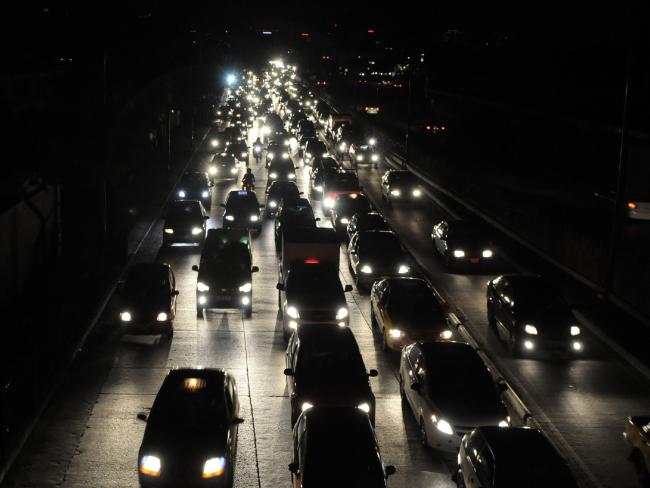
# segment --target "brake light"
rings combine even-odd
[[[628,206],[629,209],[636,209],[637,207],[637,206],[636,202],[628,202],[627,206]]]
[[[304,262],[304,264],[320,264],[320,261],[317,259],[306,259]]]

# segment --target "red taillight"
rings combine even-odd
[[[304,262],[304,264],[320,264],[320,261],[317,259],[306,259]]]
[[[637,207],[637,206],[636,202],[628,202],[627,206],[628,206],[629,209],[636,209]]]

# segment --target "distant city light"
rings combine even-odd
[[[227,75],[226,80],[229,85],[233,85],[236,81],[237,79],[235,75],[231,73]]]
[[[272,31],[262,31],[262,34],[265,35],[272,35]]]

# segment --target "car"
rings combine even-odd
[[[338,156],[343,158],[349,156],[349,148],[351,143],[354,142],[361,143],[364,139],[363,135],[357,128],[352,125],[344,124],[337,129],[335,136],[335,149]]]
[[[281,251],[283,233],[288,229],[303,228],[316,228],[318,219],[314,215],[313,210],[308,200],[303,198],[299,198],[296,200],[284,200],[280,203],[275,222],[274,230],[276,251]]]
[[[460,342],[418,341],[403,348],[400,359],[399,373],[400,393],[403,400],[410,408],[420,429],[420,440],[423,445],[445,452],[455,453],[459,449],[462,436],[478,426],[491,425],[507,428],[510,424],[510,418],[500,395],[507,388],[505,383],[496,384],[483,360],[472,346]]]
[[[302,192],[300,192],[295,182],[296,181],[273,181],[268,187],[266,194],[266,214],[271,217],[275,216],[279,205],[283,199],[289,199],[293,200],[298,199]]]
[[[227,228],[236,227],[256,230],[261,232],[261,226],[260,209],[265,207],[259,204],[256,195],[254,191],[248,191],[234,190],[229,192],[225,203],[220,204],[224,209],[222,227]]]
[[[578,486],[567,464],[541,432],[535,429],[510,427],[502,428],[491,426],[478,427],[463,437],[458,455],[458,468],[452,476],[458,487],[471,488],[490,487],[497,488],[519,486],[534,488],[577,488]]]
[[[164,218],[163,231],[163,246],[167,246],[178,243],[184,243],[201,244],[205,238],[206,232],[206,222],[209,218],[201,202],[197,200],[175,200],[168,205]]]
[[[236,159],[231,153],[223,152],[225,153],[214,154],[209,170],[210,175],[214,180],[219,179],[238,179],[239,170]]]
[[[343,194],[361,194],[362,190],[356,174],[352,172],[342,171],[334,173],[328,173],[327,178],[323,178],[322,183],[322,188],[323,198],[321,202],[323,213],[328,216],[337,196]]]
[[[291,160],[289,148],[280,145],[276,143],[270,143],[267,148],[265,168],[269,168],[270,164],[275,161],[281,161],[290,162]]]
[[[346,232],[347,226],[354,215],[358,213],[366,214],[371,211],[371,205],[367,197],[362,194],[353,193],[351,194],[341,194],[336,197],[330,213],[331,222],[336,231],[342,234]]]
[[[364,140],[363,142],[352,142],[349,147],[349,159],[356,167],[363,164],[372,166],[377,168],[380,160],[381,160],[381,156],[378,151]]]
[[[283,330],[284,338],[288,339],[293,331],[304,325],[310,326],[315,325],[332,324],[344,327],[349,326],[349,312],[344,294],[352,290],[351,285],[342,286],[339,276],[338,268],[329,263],[322,263],[315,259],[310,259],[300,263],[295,263],[287,272],[283,282],[279,282],[276,286],[279,292],[278,302],[283,322]]]
[[[381,182],[382,199],[389,205],[396,201],[420,201],[423,195],[423,191],[416,177],[410,172],[406,170],[393,170],[386,171],[382,177]]]
[[[448,320],[447,311],[447,306],[440,296],[424,279],[408,277],[398,277],[379,280],[374,283],[370,292],[371,326],[380,334],[385,350],[399,351],[404,347],[416,341],[450,340],[454,338],[454,331]]]
[[[390,230],[390,227],[382,215],[375,211],[371,211],[366,213],[357,213],[353,215],[348,224],[346,230],[348,236],[348,240],[351,239],[354,234],[359,231],[374,230]]]
[[[237,142],[245,140],[245,137],[241,127],[233,125],[225,128],[222,134],[226,142],[226,147]]]
[[[249,149],[245,141],[243,140],[231,144],[228,148],[228,152],[240,162],[247,162],[249,154]]]
[[[214,308],[241,308],[248,319],[252,316],[252,274],[259,271],[258,266],[252,266],[250,246],[250,238],[248,231],[240,229],[213,229],[207,238],[201,254],[200,264],[192,266],[192,270],[198,272],[196,290],[196,309],[197,317],[203,317],[203,310]]]
[[[642,486],[647,486],[650,482],[650,416],[646,415],[642,416],[631,416],[626,419],[623,435],[630,446],[632,450],[628,458],[634,465]]]
[[[317,193],[323,193],[323,186],[324,182],[327,178],[334,177],[334,175],[340,172],[340,168],[337,162],[337,166],[331,165],[323,165],[314,169],[310,172],[311,174],[310,183],[311,189]]]
[[[391,231],[360,231],[355,234],[349,242],[347,251],[349,266],[356,283],[358,290],[369,289],[376,280],[389,277],[410,275],[411,269],[408,258],[403,250],[397,234]]]
[[[288,344],[286,355],[286,367],[284,371],[287,383],[287,388],[291,401],[291,423],[294,424],[300,413],[315,405],[350,406],[358,408],[368,414],[373,425],[375,417],[375,399],[367,378],[377,376],[377,370],[367,371],[354,335],[348,327],[341,328],[335,325],[313,325],[308,327],[301,327],[293,332]]]
[[[446,267],[452,269],[463,266],[478,266],[492,263],[495,256],[495,250],[494,246],[484,233],[477,229],[476,225],[466,221],[458,220],[448,221],[442,220],[433,226],[431,234],[432,243],[436,251],[443,261]]]
[[[267,189],[275,181],[295,181],[296,177],[296,169],[290,159],[284,160],[285,159],[272,160],[268,167]]]
[[[557,289],[540,275],[518,274],[499,275],[487,283],[487,317],[489,325],[498,338],[505,342],[514,356],[545,349],[565,351],[575,354],[581,353],[585,350],[580,326],[567,302]]]
[[[393,465],[383,466],[377,440],[372,425],[364,412],[354,407],[329,407],[323,406],[311,408],[301,414],[293,429],[292,462],[288,465],[292,475],[292,486],[306,488],[330,486],[360,487],[367,488],[386,488],[387,478],[397,471]]]
[[[176,188],[176,194],[178,199],[189,200],[198,200],[204,203],[209,209],[212,199],[212,184],[207,174],[203,172],[185,172],[182,177]]]
[[[234,376],[222,369],[200,368],[180,368],[169,371],[157,394],[149,415],[143,415],[147,422],[137,461],[140,486],[145,487],[170,486],[232,486],[236,461],[238,427],[243,420],[240,416],[240,403]]]
[[[143,263],[130,266],[128,270],[126,281],[119,283],[118,294],[120,298],[120,311],[119,315],[122,331],[128,334],[161,334],[170,338],[173,334],[173,322],[176,312],[176,300],[179,293],[177,289],[175,276],[170,265],[163,263]]]
[[[647,201],[647,199],[643,199],[639,200],[631,200],[626,203],[626,210],[628,218],[632,220],[650,220],[650,201]]]

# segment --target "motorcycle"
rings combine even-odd
[[[245,191],[254,191],[255,189],[255,184],[252,182],[250,181],[246,181],[242,183],[242,190]]]
[[[261,145],[255,145],[254,148],[254,154],[256,162],[256,164],[259,164],[259,161],[261,157],[262,149]]]

